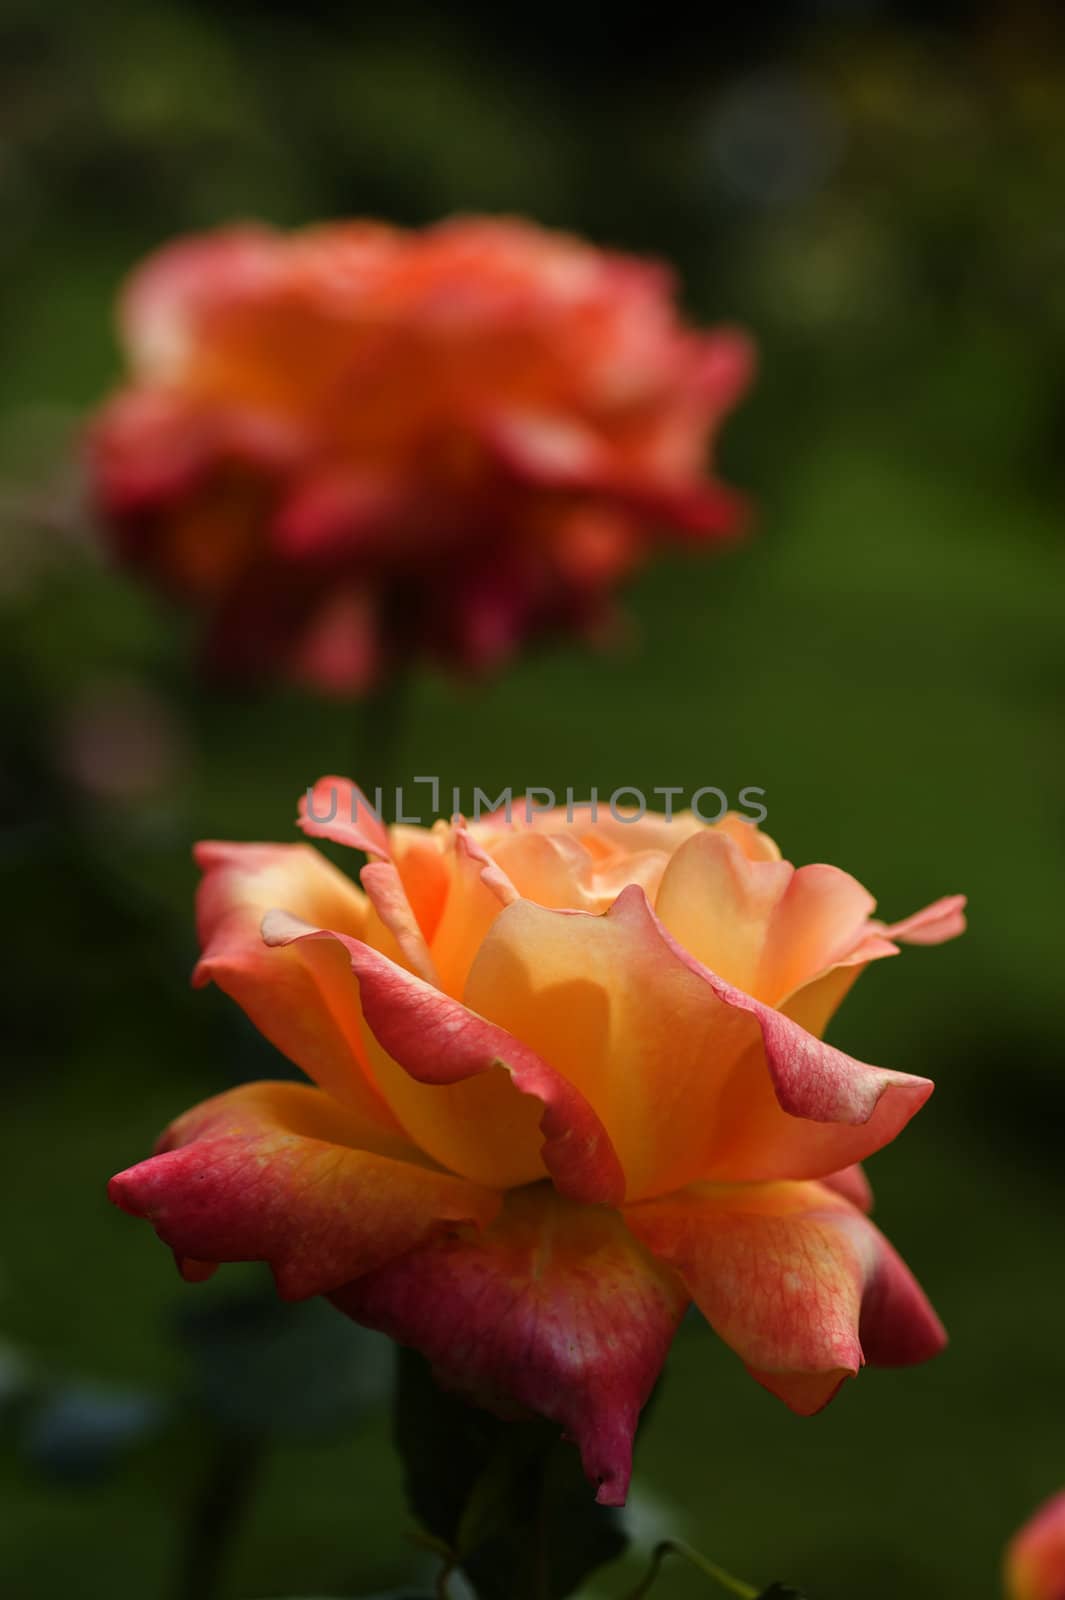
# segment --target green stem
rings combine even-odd
[[[666,1557],[673,1554],[681,1556],[698,1571],[741,1600],[758,1600],[758,1590],[731,1575],[682,1542],[668,1539],[659,1544],[652,1553],[650,1570],[638,1586],[627,1596],[625,1600],[643,1600],[655,1582]]]
[[[264,1458],[264,1446],[261,1438],[218,1433],[211,1441],[209,1459],[191,1505],[173,1591],[174,1600],[216,1600],[228,1560],[251,1503]]]

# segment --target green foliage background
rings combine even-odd
[[[320,771],[376,778],[354,712],[296,697],[208,699],[188,673],[186,626],[97,560],[76,532],[65,443],[119,370],[109,322],[113,290],[132,261],[167,235],[245,215],[289,223],[360,211],[417,223],[457,209],[518,212],[675,261],[692,315],[746,323],[762,345],[762,379],[723,439],[724,471],[760,504],[759,536],[720,560],[662,559],[631,591],[634,641],[618,658],[553,649],[480,688],[419,679],[396,769],[470,786],[763,785],[771,830],[794,861],[829,859],[855,872],[892,919],[955,889],[971,894],[971,932],[961,943],[877,965],[847,1003],[832,1037],[853,1054],[935,1077],[938,1094],[905,1137],[871,1164],[880,1222],[928,1287],[953,1337],[945,1357],[913,1373],[866,1372],[822,1417],[801,1423],[754,1385],[704,1328],[685,1327],[639,1451],[634,1526],[644,1546],[672,1531],[757,1582],[784,1576],[822,1600],[995,1596],[1002,1543],[1038,1500],[1065,1482],[1061,1008],[1062,778],[1065,79],[1060,35],[1036,7],[930,13],[792,5],[688,22],[570,9],[430,11],[402,1],[385,10],[111,3],[47,10],[8,0],[0,36],[0,580],[8,998],[0,1159],[0,1585],[22,1600],[167,1596],[207,1437],[174,1328],[179,1307],[220,1287],[182,1288],[164,1249],[105,1203],[105,1178],[145,1153],[159,1128],[187,1103],[277,1064],[216,994],[190,995],[194,837],[288,838],[296,794]],[[384,1418],[373,1410],[360,1423],[276,1443],[226,1579],[226,1597],[358,1592],[404,1581],[417,1567]],[[173,735],[166,780],[124,801],[93,795],[72,781],[64,752],[89,697],[116,680],[148,686]],[[87,1474],[34,1434],[35,1393],[74,1380],[160,1394],[171,1424]],[[679,1566],[662,1574],[662,1600],[706,1592]],[[625,1574],[606,1572],[594,1593],[619,1596]]]

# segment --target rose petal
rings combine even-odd
[[[503,834],[493,842],[489,856],[470,833],[466,833],[464,848],[482,863],[481,879],[504,905],[522,897],[548,907],[605,912],[627,884],[638,883],[650,894],[654,894],[668,860],[663,851],[645,850],[629,854],[609,853],[605,858],[570,831],[547,832],[524,829]]]
[[[237,296],[254,288],[272,274],[277,236],[262,226],[241,225],[175,241],[152,255],[129,279],[120,307],[121,330],[128,354],[140,373],[160,381],[182,374],[194,352],[201,318],[207,306],[220,296]]]
[[[668,818],[648,812],[640,816],[634,808],[630,815],[619,802],[616,816],[606,801],[575,802],[569,807],[557,807],[544,811],[528,807],[526,797],[514,797],[507,809],[485,814],[468,828],[472,835],[492,849],[509,832],[528,830],[553,834],[567,832],[601,860],[612,856],[623,859],[633,852],[656,851],[668,855],[688,838],[706,827],[688,811]]]
[[[397,1130],[399,1125],[368,1076],[357,989],[343,953],[323,946],[302,946],[282,951],[265,946],[260,925],[266,911],[279,905],[309,921],[324,922],[356,937],[365,931],[367,908],[364,894],[315,850],[306,845],[269,845],[208,842],[196,846],[196,860],[204,871],[196,904],[202,954],[193,977],[198,986],[213,981],[241,1007],[260,1031],[328,1093],[383,1129]]]
[[[328,776],[319,779],[299,800],[298,825],[307,836],[327,839],[373,856],[390,857],[389,832],[376,807],[372,806],[362,790],[348,779],[335,776]]]
[[[668,816],[647,812],[641,816],[634,811],[628,815],[619,803],[616,815],[607,803],[598,803],[594,821],[590,816],[582,831],[582,838],[589,834],[623,853],[653,849],[672,857],[689,839],[709,833],[719,834],[732,840],[745,856],[753,860],[780,861],[780,851],[774,841],[751,821],[735,812],[727,812],[715,823],[703,822],[691,811],[675,812]]]
[[[755,997],[774,1005],[804,981],[819,973],[851,949],[876,905],[871,895],[851,876],[828,865],[810,865],[797,870],[788,862],[750,859],[730,835],[716,828],[693,837],[673,855],[654,903],[657,916],[681,945],[703,965]]]
[[[966,929],[964,910],[967,902],[965,895],[953,895],[942,898],[906,919],[892,925],[878,925],[886,939],[916,944],[936,944],[950,940],[961,935]]]
[[[782,861],[764,862],[749,860],[725,833],[706,830],[689,839],[671,858],[655,900],[656,915],[678,942],[703,965],[751,993],[756,994],[771,920],[795,873],[790,864]]]
[[[442,1381],[506,1416],[525,1408],[557,1422],[579,1447],[586,1475],[598,1486],[597,1499],[608,1506],[624,1504],[631,1470],[632,1441],[639,1414],[660,1371],[687,1300],[672,1274],[654,1262],[610,1210],[575,1206],[543,1184],[509,1193],[502,1216],[480,1235],[466,1228],[429,1242],[332,1297],[351,1317],[425,1353]]]
[[[525,1042],[581,1092],[600,1117],[625,1171],[629,1199],[667,1191],[701,1179],[740,1181],[823,1176],[860,1160],[891,1140],[932,1091],[928,1081],[867,1066],[818,1041],[789,1020],[718,978],[678,947],[653,916],[642,890],[631,886],[604,917],[552,911],[521,900],[500,912],[469,975],[465,999],[471,1008]]]
[[[300,945],[332,940],[342,945],[358,980],[365,1023],[380,1049],[374,1056],[375,1073],[401,1120],[422,1147],[448,1167],[500,1187],[530,1182],[549,1172],[561,1193],[588,1203],[617,1203],[625,1191],[621,1170],[609,1138],[583,1095],[520,1041],[361,942],[329,929],[314,929],[276,913],[264,920],[263,935],[269,942]]]
[[[821,1183],[781,1183],[731,1187],[698,1187],[625,1208],[625,1222],[638,1238],[677,1272],[714,1330],[743,1360],[757,1380],[801,1414],[810,1414],[826,1405],[846,1377],[855,1375],[862,1364],[901,1365],[928,1359],[943,1347],[946,1335],[923,1294],[895,1252],[865,1216]]]
[[[898,947],[877,936],[872,935],[862,941],[851,956],[797,987],[794,992],[780,1000],[777,1009],[815,1037],[821,1037],[841,1004],[870,961],[898,953]]]
[[[489,1223],[499,1208],[499,1196],[428,1164],[402,1137],[382,1135],[376,1125],[309,1086],[270,1082],[245,1085],[196,1107],[173,1124],[160,1142],[160,1153],[110,1180],[109,1197],[124,1210],[150,1220],[160,1236],[199,1278],[206,1262],[259,1260],[269,1262],[283,1298],[296,1299],[331,1290],[411,1249],[442,1225],[462,1222]]]
[[[408,898],[399,872],[392,861],[376,861],[365,866],[360,875],[360,880],[370,902],[371,912],[367,920],[366,941],[434,986],[438,985],[438,977],[431,955]]]
[[[463,819],[456,819],[453,844],[470,860],[477,864],[481,883],[495,896],[501,906],[509,905],[521,897],[518,888],[500,864],[478,841]]]
[[[718,822],[711,825],[715,831],[730,838],[747,858],[753,861],[781,861],[781,852],[774,840],[762,831],[755,821],[739,813],[728,811]]]
[[[855,1164],[849,1167],[820,1179],[821,1183],[846,1199],[859,1210],[868,1214],[873,1208],[873,1192],[867,1176],[861,1164]]]
[[[407,897],[425,939],[431,942],[438,927],[448,892],[450,879],[440,830],[397,824],[389,828],[389,840],[392,856],[401,877]]]
[[[722,1003],[756,1021],[761,1037],[761,1048],[774,1098],[765,1095],[765,1079],[759,1079],[746,1105],[738,1103],[733,1146],[716,1175],[735,1179],[826,1176],[821,1163],[829,1149],[841,1158],[826,1170],[832,1172],[866,1158],[892,1140],[928,1098],[934,1088],[930,1080],[860,1062],[805,1032],[787,1017],[722,980],[695,961],[658,925],[658,934],[690,971],[699,975]],[[627,891],[619,908],[629,924],[641,925],[652,913],[639,891]],[[752,1162],[761,1170],[752,1174],[747,1164]]]
[[[469,971],[486,934],[500,911],[505,876],[488,861],[462,823],[440,830],[448,881],[447,893],[430,946],[442,990],[455,997],[462,997]]]
[[[850,989],[869,962],[899,953],[898,942],[932,946],[956,937],[965,931],[965,896],[957,895],[943,898],[893,926],[870,920],[858,933],[850,950],[837,956],[835,963],[814,977],[801,983],[778,1004],[778,1008],[810,1032],[820,1036]]]
[[[745,498],[717,483],[700,483],[663,471],[646,448],[638,455],[612,445],[610,441],[567,413],[497,411],[483,430],[483,437],[503,467],[522,480],[547,489],[597,497],[690,535],[722,537],[740,532],[750,516]]]

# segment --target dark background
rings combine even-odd
[[[80,421],[120,373],[110,322],[113,292],[134,260],[169,235],[248,215],[287,224],[362,212],[416,224],[453,211],[515,212],[674,261],[693,317],[746,323],[763,350],[760,384],[724,434],[723,467],[760,505],[758,537],[720,560],[662,559],[631,591],[634,643],[618,658],[554,649],[475,690],[426,677],[416,683],[397,768],[465,786],[763,785],[773,834],[794,861],[832,860],[868,883],[891,919],[951,890],[971,894],[971,932],[961,943],[876,965],[848,1002],[831,1036],[855,1055],[935,1077],[939,1092],[909,1132],[871,1165],[881,1223],[927,1286],[953,1337],[943,1358],[913,1373],[865,1372],[822,1417],[803,1423],[756,1387],[704,1329],[685,1328],[639,1451],[633,1521],[642,1546],[675,1531],[745,1577],[800,1582],[816,1600],[995,1596],[1002,1543],[1038,1500],[1065,1482],[1065,1304],[1062,1237],[1063,559],[1065,385],[1065,62],[1052,8],[834,4],[713,9],[471,6],[449,17],[435,8],[127,3],[43,8],[8,0],[0,76],[0,638],[7,993],[0,1168],[0,1586],[22,1600],[174,1595],[195,1499],[232,1386],[176,1335],[181,1320],[249,1275],[184,1289],[149,1231],[108,1208],[103,1187],[180,1108],[277,1063],[216,994],[190,994],[194,837],[289,838],[296,794],[319,772],[350,770],[372,785],[357,711],[296,696],[210,697],[190,676],[187,625],[94,558],[69,453]],[[417,1567],[385,1419],[371,1395],[331,1404],[336,1337],[313,1316],[265,1384],[273,1442],[223,1586],[226,1597],[350,1593],[400,1582]],[[707,1592],[678,1566],[659,1580],[662,1600]],[[619,1597],[627,1578],[614,1570],[593,1591]]]

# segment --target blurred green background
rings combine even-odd
[[[455,210],[518,212],[675,262],[692,316],[747,324],[763,351],[760,382],[723,437],[723,471],[760,505],[758,537],[719,560],[663,559],[630,592],[636,637],[620,658],[552,649],[478,689],[418,680],[397,768],[464,786],[763,785],[773,834],[794,861],[831,860],[860,876],[892,919],[957,889],[972,897],[968,938],[872,968],[831,1034],[850,1053],[936,1078],[939,1092],[906,1136],[871,1164],[880,1222],[928,1288],[953,1337],[944,1357],[913,1373],[865,1372],[823,1416],[803,1423],[755,1386],[704,1328],[685,1326],[639,1450],[633,1523],[641,1547],[672,1531],[750,1579],[788,1578],[819,1600],[996,1596],[1001,1545],[1036,1502],[1065,1481],[1061,1007],[1062,983],[1065,402],[1065,56],[1052,8],[801,4],[707,12],[468,6],[454,16],[404,0],[379,9],[116,2],[48,8],[7,0],[0,31],[0,559],[7,1019],[0,1178],[0,1589],[23,1600],[175,1595],[227,1382],[208,1393],[181,1320],[249,1274],[183,1288],[151,1234],[107,1206],[106,1177],[145,1154],[161,1125],[193,1100],[279,1064],[219,995],[190,993],[194,838],[287,838],[298,792],[321,771],[376,779],[356,711],[295,696],[208,698],[187,669],[187,625],[93,556],[69,454],[81,418],[119,374],[110,321],[114,290],[130,264],[167,235],[251,215],[285,224],[365,212],[416,224]],[[346,1354],[315,1320],[269,1378],[284,1405],[319,1386],[300,1427],[279,1414],[251,1512],[224,1572],[225,1597],[356,1593],[403,1582],[419,1565],[374,1383],[334,1407],[318,1391]],[[706,1594],[706,1582],[672,1567],[658,1581],[663,1600]],[[634,1558],[588,1592],[619,1597],[641,1567]]]

